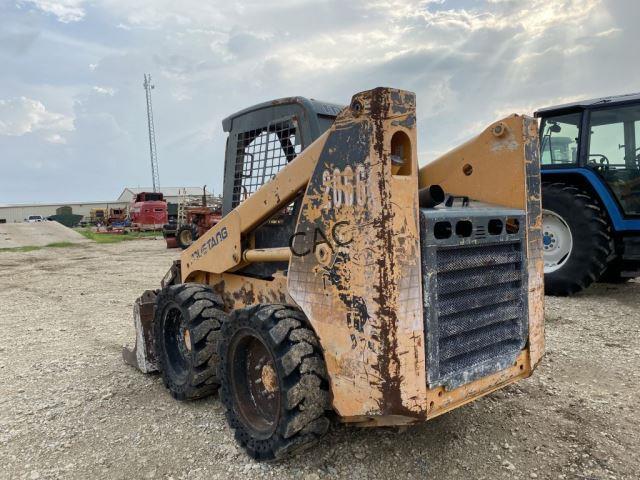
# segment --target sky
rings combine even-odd
[[[579,99],[640,91],[640,65],[638,58],[640,2],[620,0],[280,0],[276,1],[254,0],[0,0],[0,203],[114,200],[125,186],[144,187],[151,184],[143,74],[152,74],[160,185],[197,186],[205,184],[217,194],[222,190],[225,136],[220,121],[229,114],[261,101],[297,95],[348,105],[352,94],[378,86],[396,87],[416,92],[419,160],[422,165],[474,135],[494,120],[512,113],[532,114],[537,108]]]

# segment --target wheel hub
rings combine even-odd
[[[188,329],[184,329],[182,334],[184,345],[185,343],[186,350],[190,352],[192,348],[190,336],[190,332]]]
[[[191,351],[192,347],[189,329],[187,327],[186,321],[179,308],[173,307],[168,309],[165,313],[164,326],[164,343],[169,362],[168,367],[172,369],[177,377],[187,375],[191,360]]]
[[[548,210],[544,210],[542,215],[543,221],[543,241],[544,269],[545,273],[551,273],[561,268],[569,258],[573,247],[573,241],[571,232],[569,227],[565,220],[558,214]]]
[[[180,234],[180,238],[182,243],[186,245],[192,243],[192,236],[191,232],[187,230],[183,230]]]
[[[269,363],[262,367],[261,376],[261,382],[267,394],[272,393],[277,390],[277,378],[276,373],[272,365]]]
[[[277,373],[273,356],[261,339],[252,330],[244,330],[238,332],[230,345],[227,364],[232,373],[232,388],[236,406],[245,423],[253,432],[257,438],[267,438],[275,431],[280,415],[280,392]]]

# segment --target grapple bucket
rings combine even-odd
[[[151,290],[147,290],[135,301],[134,308],[134,323],[136,331],[135,347],[131,348],[124,346],[122,351],[124,362],[137,368],[144,373],[149,373],[158,371],[153,337],[153,323],[156,297],[157,291]]]

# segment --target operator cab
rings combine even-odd
[[[235,113],[222,120],[223,130],[228,133],[225,158],[222,215],[226,215],[271,179],[303,150],[329,129],[344,106],[297,96],[278,99],[258,104]],[[301,202],[303,192],[299,192],[298,196],[288,205],[255,230],[246,242],[254,248],[286,247],[293,233]],[[260,278],[269,278],[276,270],[286,269],[286,262],[251,263],[240,272]]]
[[[577,102],[543,109],[536,112],[535,116],[541,119],[540,133],[541,161],[544,170],[583,167],[596,172],[613,194],[625,216],[633,216],[640,215],[640,93]]]
[[[222,121],[223,129],[228,135],[225,159],[225,171],[223,203],[224,216],[252,194],[328,129],[344,106],[297,96],[279,99],[261,103],[234,113]]]

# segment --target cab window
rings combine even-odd
[[[581,118],[581,113],[573,113],[575,114],[562,115],[543,119],[541,126],[541,161],[543,165],[554,165],[573,164],[577,163],[578,154],[579,129]]]
[[[599,172],[614,193],[626,214],[640,215],[640,105],[591,111],[589,125],[589,141],[588,164]]]

